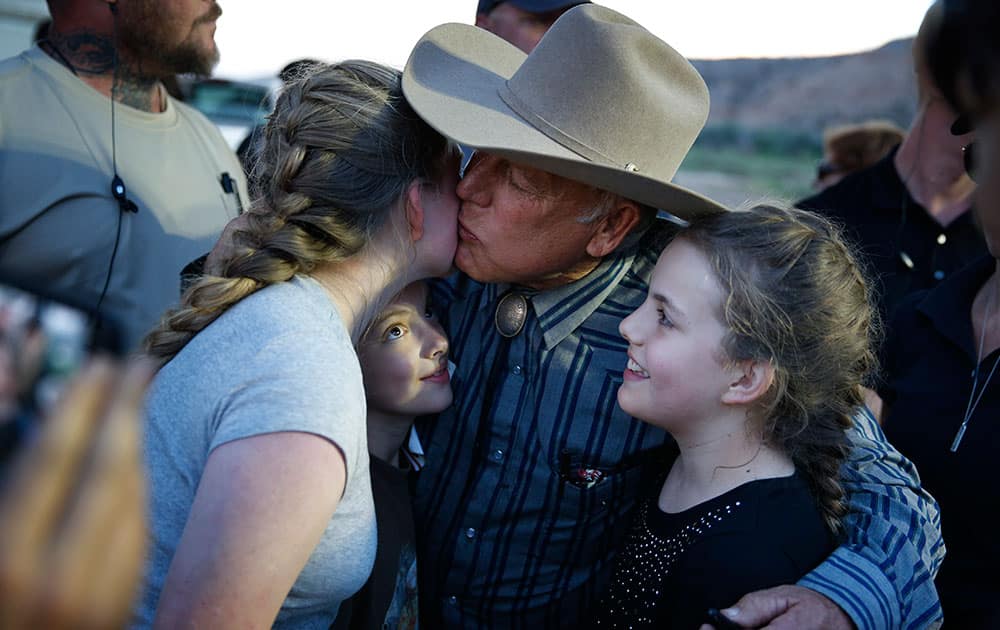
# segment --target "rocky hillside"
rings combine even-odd
[[[730,126],[748,130],[779,129],[793,133],[820,134],[826,126],[875,118],[889,119],[906,128],[914,112],[915,90],[910,49],[912,39],[894,41],[878,49],[862,53],[822,58],[699,60],[692,61],[707,81],[712,99],[709,127]]]

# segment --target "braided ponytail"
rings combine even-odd
[[[788,455],[809,485],[832,532],[839,533],[846,508],[844,491],[840,484],[840,467],[849,452],[847,432],[853,414],[863,401],[861,384],[875,373],[876,361],[872,348],[880,329],[870,292],[859,265],[836,227],[819,215],[774,204],[761,204],[746,210],[697,219],[679,235],[700,248],[712,262],[726,296],[720,317],[730,330],[722,343],[728,357],[735,361],[749,359],[771,361],[774,367],[774,383],[754,414],[762,426],[765,441]]]
[[[226,255],[221,262],[221,276],[205,276],[186,291],[178,308],[168,311],[144,342],[147,353],[163,365],[179,352],[194,336],[238,302],[266,286],[286,281],[298,273],[309,274],[321,263],[337,263],[355,256],[371,241],[413,180],[438,180],[444,167],[448,142],[416,116],[402,96],[399,71],[367,61],[348,61],[333,65],[318,64],[283,90],[265,128],[263,146],[250,176],[254,202],[244,217],[240,228],[224,235]]]

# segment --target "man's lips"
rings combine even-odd
[[[458,224],[458,232],[460,239],[468,241],[478,241],[478,238],[471,232],[460,222]]]

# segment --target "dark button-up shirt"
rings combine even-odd
[[[799,202],[799,207],[818,211],[843,225],[863,256],[871,278],[876,282],[881,312],[884,318],[891,317],[900,301],[912,292],[937,286],[942,280],[986,253],[985,242],[969,210],[944,227],[911,197],[893,163],[898,147],[875,165],[846,177],[836,184],[816,195]]]
[[[494,327],[495,304],[509,287],[478,283],[460,274],[451,283],[436,285],[435,298],[443,310],[457,369],[453,379],[455,404],[439,416],[417,423],[428,459],[414,486],[420,574],[421,609],[428,628],[578,628],[606,582],[613,553],[627,531],[633,509],[654,478],[666,471],[657,456],[669,439],[665,432],[627,416],[615,402],[626,361],[626,343],[617,331],[620,321],[643,302],[660,248],[649,237],[637,252],[609,256],[590,275],[569,285],[531,295],[528,320],[519,336],[504,342]],[[936,504],[919,490],[912,467],[889,446],[869,416],[859,416],[851,465],[845,467],[843,481],[854,512],[846,524],[851,537],[824,565],[799,582],[832,598],[853,617],[860,628],[921,627],[937,617],[940,610],[931,580],[943,551],[938,534]]]
[[[936,581],[948,626],[959,628],[999,628],[1000,616],[995,603],[1000,597],[1000,541],[994,532],[996,517],[1000,512],[1000,486],[992,481],[996,476],[993,465],[1000,451],[1000,369],[988,378],[1000,359],[999,349],[977,361],[979,340],[972,331],[971,305],[979,289],[996,267],[996,261],[988,256],[951,277],[934,290],[915,294],[899,306],[893,336],[886,345],[886,384],[880,392],[890,408],[884,429],[893,443],[918,466],[925,488],[937,498],[942,508],[942,532],[949,551]],[[976,406],[957,452],[949,449],[970,404],[970,396]],[[979,380],[976,392],[972,392],[974,371],[978,362]]]

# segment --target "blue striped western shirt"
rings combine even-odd
[[[664,469],[660,454],[671,444],[667,433],[625,415],[615,399],[627,359],[625,342],[618,332],[619,322],[643,302],[662,236],[657,229],[634,251],[610,256],[585,278],[559,288],[532,294],[524,331],[509,341],[502,340],[493,323],[496,304],[510,286],[478,283],[461,274],[435,285],[435,298],[451,339],[455,404],[437,417],[422,419],[417,426],[426,451],[426,465],[416,478],[414,499],[419,550],[421,608],[427,628],[571,628],[585,623],[588,607],[594,604],[607,580],[613,554],[628,528],[634,506]],[[927,627],[941,616],[932,578],[944,554],[936,503],[920,489],[914,468],[889,445],[870,417],[859,414],[852,455],[842,474],[852,510],[846,521],[849,538],[829,559],[800,582],[837,602],[863,628]]]

